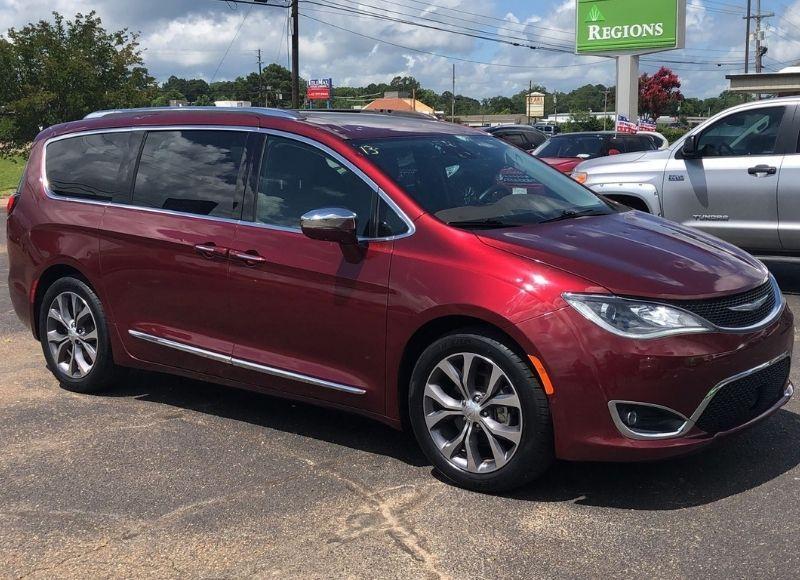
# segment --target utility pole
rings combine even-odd
[[[612,89],[606,87],[604,91],[604,104],[603,127],[604,132],[607,126],[607,119],[608,101],[608,97]]]
[[[453,63],[452,68],[452,89],[451,112],[451,122],[455,123],[455,112],[454,114],[455,108],[455,63]]]
[[[532,84],[532,80],[529,80],[529,92],[526,99],[526,105],[527,125],[531,126],[531,102]]]
[[[750,42],[751,32],[752,8],[752,0],[747,0],[747,14],[745,18],[746,22],[746,33],[745,56],[745,66],[744,70],[745,74],[749,73]]]
[[[292,37],[291,39],[292,51],[291,59],[292,61],[291,79],[292,85],[292,107],[299,110],[300,104],[299,73],[299,27],[298,0],[291,0]]]
[[[259,84],[259,98],[268,108],[268,98],[265,98],[263,88],[262,65],[262,56],[260,47],[257,51],[258,64]]]
[[[756,73],[761,73],[763,70],[763,58],[769,49],[763,45],[765,38],[765,33],[761,26],[764,19],[774,17],[774,12],[764,13],[761,12],[761,0],[756,0],[756,13],[752,15],[751,8],[751,0],[748,0],[748,14],[745,18],[747,23],[746,62],[745,71],[749,73],[749,51],[750,29],[750,21],[755,19],[755,31],[753,35],[755,42],[755,65]]]

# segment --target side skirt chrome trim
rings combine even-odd
[[[133,337],[148,342],[174,349],[179,351],[220,362],[227,364],[232,364],[232,357],[198,348],[186,344],[155,336],[131,329],[127,332]]]
[[[311,385],[352,394],[361,395],[366,394],[366,390],[356,387],[333,382],[286,370],[268,366],[206,350],[182,343],[130,329],[128,331],[130,336],[141,340],[170,348],[240,368],[257,372],[281,378],[305,383]]]

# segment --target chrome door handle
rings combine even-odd
[[[252,250],[247,252],[243,252],[235,250],[230,250],[228,255],[232,258],[243,262],[248,266],[254,266],[268,262],[265,258]]]
[[[203,256],[209,259],[220,257],[227,257],[229,250],[226,248],[220,247],[212,242],[206,242],[208,243],[198,244],[194,246],[195,251],[196,251]]]
[[[767,175],[775,175],[777,172],[777,168],[772,166],[764,165],[757,165],[757,166],[749,168],[748,171],[749,174],[754,176]]]

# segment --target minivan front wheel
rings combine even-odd
[[[415,435],[427,457],[445,476],[462,486],[481,491],[503,491],[524,485],[547,470],[553,459],[552,429],[547,398],[537,378],[527,363],[502,341],[485,335],[465,332],[446,336],[430,345],[423,353],[415,367],[410,384],[409,412]]]
[[[113,362],[105,316],[100,300],[87,284],[75,278],[68,277],[57,280],[47,291],[41,303],[39,317],[39,335],[46,360],[51,371],[63,386],[69,390],[85,393],[98,391],[110,386],[119,376],[118,369]]]

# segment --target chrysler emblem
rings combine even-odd
[[[733,307],[729,307],[728,310],[736,312],[752,312],[756,310],[762,306],[769,299],[769,295],[766,295],[752,302]]]

